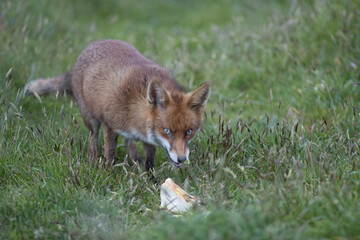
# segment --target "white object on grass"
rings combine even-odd
[[[161,208],[165,208],[171,212],[177,212],[177,213],[186,211],[191,207],[198,202],[197,198],[189,194],[176,184],[171,180],[173,179],[168,178],[161,186],[161,191],[160,195],[161,199]]]

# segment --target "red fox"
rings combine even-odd
[[[90,133],[89,160],[95,161],[98,156],[98,138],[100,125],[103,124],[104,138],[104,154],[108,168],[115,162],[116,149],[118,134],[122,135],[129,155],[136,162],[143,165],[143,161],[135,147],[134,140],[138,140],[143,143],[145,159],[145,169],[148,171],[153,169],[156,146],[162,146],[166,151],[172,165],[178,168],[189,158],[189,143],[200,128],[203,122],[202,115],[205,109],[210,93],[210,83],[206,82],[193,91],[188,93],[181,87],[167,70],[144,57],[140,52],[128,43],[118,40],[101,40],[90,44],[85,48],[77,59],[73,70],[61,76],[47,79],[39,79],[31,82],[27,87],[27,92],[31,94],[40,94],[67,91],[73,93],[77,101],[84,122]]]

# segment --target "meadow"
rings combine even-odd
[[[133,1],[97,0],[61,1],[39,0],[1,0],[0,5],[0,239],[253,239],[360,239],[360,1],[293,0],[255,1],[218,0],[200,1],[179,0]],[[87,159],[88,134],[72,96],[51,95],[38,98],[24,94],[24,85],[35,78],[56,76],[71,70],[79,53],[91,42],[101,39],[121,39],[133,45],[148,58],[170,70],[178,81],[189,91],[205,81],[211,81],[212,91],[206,112],[203,129],[191,143],[190,163],[179,170],[172,167],[163,149],[158,149],[155,161],[157,180],[161,182],[170,177],[188,192],[199,197],[205,204],[179,216],[159,209],[160,202],[159,187],[150,181],[143,168],[128,164],[128,157],[121,139],[118,146],[118,157],[121,161],[111,170],[93,166]]]

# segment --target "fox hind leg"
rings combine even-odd
[[[99,142],[98,144],[99,130],[101,124],[91,113],[88,109],[85,104],[81,92],[82,94],[82,89],[76,84],[72,84],[71,88],[77,101],[85,126],[89,129],[90,133],[89,134],[89,140],[90,144],[89,146],[88,155],[89,161],[95,163],[98,156]],[[77,78],[75,73],[73,80],[74,81],[78,80],[80,78]]]
[[[90,144],[88,153],[89,161],[95,163],[96,160],[98,156],[99,142],[98,143],[99,130],[101,123],[92,117],[86,118],[83,117],[84,122],[86,126],[89,130],[90,131],[89,136]]]

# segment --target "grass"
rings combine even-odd
[[[360,4],[356,1],[280,1],[175,1],[94,1],[5,1],[0,2],[0,173],[0,239],[360,239],[359,221],[360,217],[360,134],[360,24]],[[76,104],[70,96],[46,96],[39,99],[23,96],[23,86],[32,79],[58,75],[70,70],[79,53],[89,42],[105,38],[122,39],[132,44],[149,58],[170,69],[181,84],[189,90],[207,80],[212,82],[212,93],[203,130],[191,144],[191,164],[179,170],[171,167],[163,150],[158,150],[156,157],[156,173],[160,182],[168,177],[207,203],[181,216],[174,216],[159,209],[160,200],[158,187],[151,183],[142,169],[130,166],[125,161],[110,171],[94,167],[87,161],[88,133],[83,124]],[[118,149],[119,160],[127,158],[126,151],[120,141]]]

